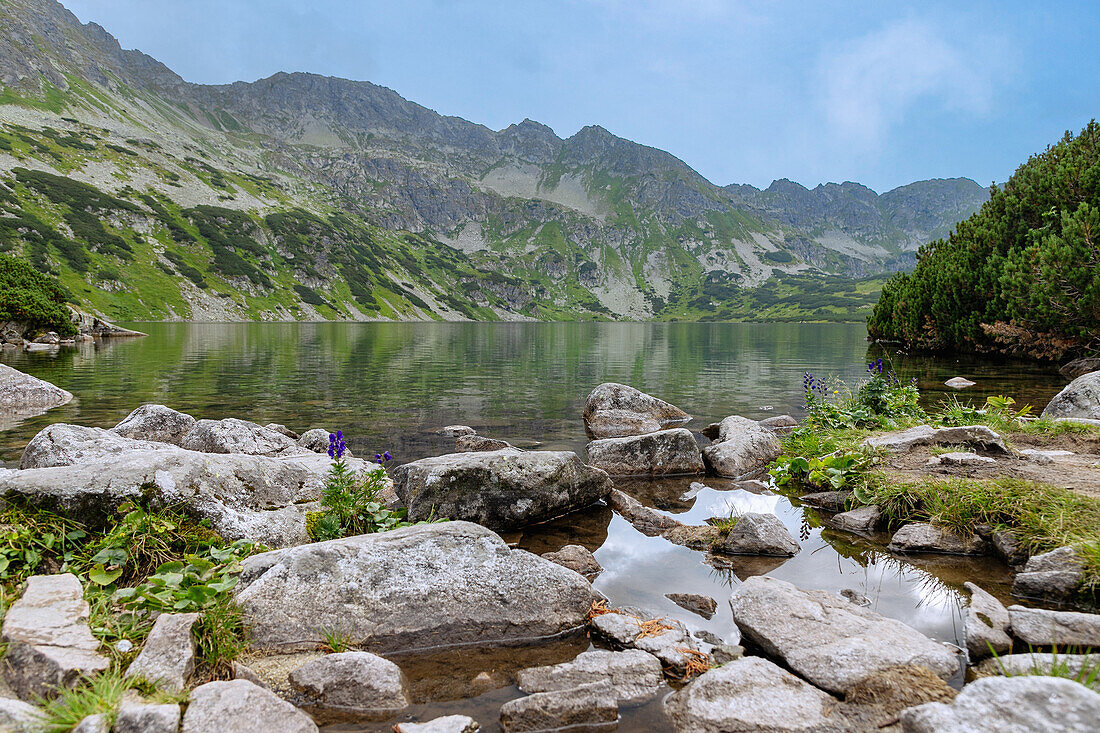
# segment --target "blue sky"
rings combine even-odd
[[[306,71],[376,82],[430,108],[499,129],[527,117],[543,122],[565,138],[587,124],[600,124],[619,136],[671,151],[717,184],[746,183],[761,186],[783,176],[811,186],[821,182],[855,180],[880,191],[923,178],[968,176],[984,185],[1007,178],[1019,164],[1070,129],[1077,131],[1100,110],[1100,2],[890,2],[671,0],[311,0],[70,0],[66,4],[82,21],[98,21],[127,48],[141,48],[193,82],[216,83],[262,78],[278,71]]]

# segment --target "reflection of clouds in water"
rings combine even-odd
[[[681,548],[659,537],[648,537],[639,532],[619,515],[615,513],[608,527],[607,539],[602,546],[595,551],[594,556],[604,569],[598,579],[600,585],[615,583],[625,579],[638,580],[636,570],[639,565],[662,564],[671,564],[673,557]]]
[[[715,496],[700,497],[700,503],[705,503],[708,516],[727,516],[734,514],[758,513],[763,514],[775,514],[781,498],[777,495],[763,495],[741,490],[729,492],[714,492]]]

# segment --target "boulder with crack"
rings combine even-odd
[[[645,434],[688,422],[692,417],[678,407],[626,385],[615,383],[605,383],[596,387],[587,398],[582,415],[588,435],[594,439],[610,438]]]
[[[730,416],[720,422],[717,435],[712,444],[706,446],[702,452],[706,465],[720,476],[737,480],[753,477],[761,472],[781,454],[780,441],[774,431],[752,420],[738,416]]]
[[[642,435],[600,439],[590,442],[587,447],[589,464],[605,471],[611,476],[648,476],[691,475],[703,473],[704,466],[698,445],[692,433],[685,428],[672,428]]]

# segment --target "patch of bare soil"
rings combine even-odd
[[[906,453],[887,457],[882,465],[886,470],[911,478],[929,477],[942,478],[956,477],[977,479],[1012,478],[1028,480],[1069,489],[1100,499],[1100,437],[1090,434],[1065,434],[1051,437],[1031,434],[1015,433],[1004,436],[1012,452],[1008,455],[980,450],[972,451],[978,455],[993,459],[993,463],[958,464],[942,462],[938,458],[948,449],[931,447],[918,447]],[[1030,451],[1069,451],[1068,455],[1043,455],[1026,454]],[[964,448],[953,448],[952,451],[964,452]]]

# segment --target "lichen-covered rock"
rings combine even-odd
[[[72,394],[50,383],[19,371],[5,364],[0,364],[0,413],[7,412],[32,414],[65,404],[74,399]]]
[[[661,664],[652,654],[638,650],[615,651],[597,650],[583,652],[570,662],[549,666],[529,668],[518,672],[516,684],[523,692],[530,693],[563,690],[586,684],[606,682],[610,687],[619,706],[640,705],[656,695],[663,679]]]
[[[986,731],[1041,731],[1045,733],[1078,733],[1095,729],[1100,716],[1100,695],[1071,680],[1050,677],[1023,676],[983,678],[966,685],[951,704],[930,703],[907,709],[899,715],[902,733],[978,733]]]
[[[702,473],[705,469],[697,443],[691,432],[685,428],[672,428],[642,435],[600,439],[590,442],[587,447],[589,464],[605,471],[611,476],[633,476],[690,475]]]
[[[393,662],[371,653],[353,651],[325,655],[306,663],[290,672],[288,679],[292,687],[307,696],[312,703],[322,707],[349,710],[370,714],[391,714],[406,708],[410,702],[407,682],[401,669]]]
[[[715,442],[705,447],[702,452],[705,463],[716,473],[721,476],[738,480],[751,477],[764,469],[781,454],[780,441],[774,431],[761,425],[757,422],[740,416],[730,416],[721,421]]]
[[[972,660],[983,659],[991,654],[1004,655],[1012,648],[1012,641],[1007,632],[1010,622],[1008,611],[996,598],[973,583],[967,582],[963,584],[971,594],[964,625],[966,644]]]
[[[99,645],[88,625],[90,610],[78,577],[67,574],[31,576],[22,597],[11,606],[4,617],[0,637],[8,646],[2,667],[4,679],[12,690],[23,699],[31,699],[56,695],[59,689],[72,686],[84,675],[91,675],[109,668],[109,661],[97,652]]]
[[[847,730],[842,721],[830,716],[831,709],[837,705],[836,699],[761,657],[742,657],[703,674],[665,700],[665,711],[676,733],[829,733]]]
[[[139,654],[127,669],[127,676],[140,677],[165,689],[177,692],[186,688],[188,679],[194,670],[196,645],[192,633],[192,628],[199,618],[199,613],[165,614],[158,616]]]
[[[977,425],[956,427],[934,428],[925,424],[904,430],[871,437],[865,440],[861,446],[890,453],[903,453],[920,446],[933,445],[969,445],[979,447],[989,451],[1005,454],[1009,452],[1000,435],[985,426]]]
[[[739,516],[736,523],[710,549],[716,553],[743,555],[793,556],[799,552],[800,546],[780,520],[774,514],[746,513]]]
[[[770,656],[780,659],[791,669],[818,687],[831,692],[844,693],[857,682],[873,673],[893,667],[913,665],[926,667],[946,680],[959,670],[960,660],[953,651],[902,623],[823,591],[800,589],[788,582],[764,576],[746,579],[732,595],[730,602],[735,622],[745,638],[750,639]]]
[[[612,481],[604,471],[585,465],[572,451],[521,451],[509,449],[497,451],[451,454],[423,459],[402,465],[392,472],[396,492],[407,508],[409,518],[414,521],[437,517],[472,521],[494,529],[506,529],[544,521],[590,505],[606,497],[612,488]]]
[[[1007,609],[1012,633],[1016,638],[1034,647],[1079,648],[1100,648],[1100,614],[1040,609],[1013,605]]]
[[[224,733],[229,730],[238,733],[318,733],[318,727],[308,715],[269,691],[245,680],[209,682],[196,688],[191,693],[182,725],[182,733]]]
[[[220,420],[199,420],[180,441],[180,446],[186,449],[206,453],[229,454],[239,454],[274,457],[279,456],[294,455],[306,451],[296,441],[283,434],[251,422],[234,418],[227,418]]]
[[[604,383],[595,388],[586,399],[583,416],[587,433],[593,439],[609,438],[643,434],[684,423],[692,417],[679,408],[627,385],[616,383]]]
[[[123,437],[138,440],[160,442],[179,445],[185,436],[196,425],[196,419],[192,416],[158,404],[146,404],[137,408],[109,431]]]
[[[470,435],[461,435],[456,438],[455,443],[455,452],[459,453],[468,452],[478,452],[502,450],[515,447],[506,441],[486,437],[474,434]]]
[[[587,577],[597,575],[602,571],[602,567],[587,548],[580,545],[567,545],[556,551],[541,554],[543,558],[562,566]]]
[[[1019,597],[1043,599],[1062,602],[1074,599],[1084,579],[1084,562],[1074,548],[1067,546],[1029,558],[1024,567],[1016,576],[1012,589],[1012,594]]]
[[[985,553],[987,544],[976,534],[962,536],[950,530],[925,523],[910,523],[898,529],[892,538],[887,550],[902,553],[929,553],[971,555]]]
[[[614,723],[618,718],[618,707],[611,687],[603,683],[595,683],[562,690],[536,693],[504,703],[500,710],[500,722],[503,733],[519,733],[554,730]]]
[[[582,576],[522,550],[512,550],[495,534],[482,526],[456,520],[318,543],[255,555],[247,559],[236,590],[238,602],[252,628],[252,645],[261,649],[315,647],[321,640],[318,629],[341,629],[355,646],[382,652],[472,642],[485,644],[554,635],[584,626],[593,595],[591,587]]]
[[[1076,378],[1053,398],[1044,409],[1042,413],[1042,417],[1059,418],[1075,418],[1093,420],[1100,420],[1100,371],[1094,371],[1082,375]]]

